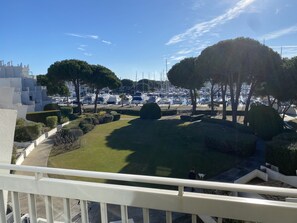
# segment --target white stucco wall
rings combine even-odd
[[[1,109],[0,110],[0,155],[1,153],[0,159],[0,163],[7,163],[7,164],[11,163],[12,151],[13,147],[14,135],[16,121],[17,113],[15,110]],[[1,175],[2,174],[9,174],[9,170],[0,170]],[[7,202],[7,192],[4,192],[4,197],[5,205]]]
[[[0,104],[8,106],[12,106],[13,102],[14,90],[14,88],[8,87],[0,87]]]

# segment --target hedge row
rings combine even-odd
[[[294,133],[284,133],[277,135],[279,136],[274,137],[272,141],[266,143],[266,162],[278,167],[280,172],[286,175],[296,175],[297,165],[297,132],[292,132]]]
[[[206,115],[202,114],[198,114],[200,115],[181,115],[180,118],[182,121],[191,122],[200,120]]]
[[[141,108],[107,108],[101,108],[97,110],[100,111],[105,111],[109,113],[112,111],[116,111],[117,113],[122,114],[134,116],[140,116],[140,110]],[[177,110],[175,109],[161,109],[162,116],[168,116],[177,115]],[[92,108],[87,108],[83,110],[85,111],[83,112],[88,113],[93,113],[94,109]]]
[[[234,123],[231,121],[220,119],[211,118],[207,117],[203,117],[202,120],[204,122],[210,123],[217,124],[227,127],[232,128],[234,128],[240,132],[249,134],[253,134],[253,130],[248,126],[243,125],[238,123]]]
[[[231,128],[227,130],[226,131],[226,127],[222,127],[218,126],[217,128],[212,128],[211,132],[208,133],[205,138],[205,143],[207,147],[213,149],[226,153],[231,153],[242,156],[249,156],[253,154],[255,152],[256,146],[257,137],[251,134],[243,133],[241,133]]]
[[[47,124],[46,119],[47,117],[52,116],[57,116],[58,118],[58,122],[60,122],[61,116],[61,111],[59,110],[54,110],[50,111],[46,111],[38,112],[27,113],[26,118],[28,120],[35,122],[40,122],[46,124]]]

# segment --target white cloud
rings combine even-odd
[[[92,56],[93,54],[85,52],[84,55],[87,56]]]
[[[190,39],[195,39],[200,36],[204,35],[206,33],[211,32],[209,31],[219,25],[221,25],[237,17],[244,12],[246,8],[256,1],[257,0],[240,0],[240,1],[236,3],[234,7],[230,8],[223,14],[218,16],[211,20],[199,23],[190,28],[183,33],[173,36],[166,44],[166,45],[170,45],[174,44]]]
[[[295,25],[293,26],[279,30],[268,33],[259,38],[260,39],[268,40],[275,39],[276,39],[285,35],[287,35],[297,32],[297,25]]]
[[[111,45],[112,43],[109,41],[103,40],[100,42],[107,44],[107,45]]]
[[[85,51],[85,49],[81,47],[76,48],[81,51]]]
[[[192,52],[193,52],[194,49],[183,49],[181,50],[176,53],[176,54],[181,55],[188,54]]]
[[[65,35],[76,37],[80,38],[93,39],[97,39],[100,38],[96,35],[86,35],[74,33],[65,33]]]

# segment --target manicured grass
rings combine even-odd
[[[81,141],[82,145],[80,149],[55,156],[50,156],[48,166],[55,167],[88,170],[121,173],[125,173],[149,175],[183,178],[187,178],[188,172],[194,166],[198,172],[205,173],[207,178],[214,176],[221,172],[230,168],[242,160],[238,157],[208,149],[204,144],[204,135],[209,133],[212,128],[216,128],[216,125],[205,123],[184,123],[179,120],[160,120],[152,121],[133,118],[130,121],[128,116],[123,120],[96,126],[95,129],[83,136]]]

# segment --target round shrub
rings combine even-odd
[[[79,126],[80,128],[83,132],[85,134],[89,132],[94,129],[94,125],[92,124],[82,123],[84,124],[80,124]]]
[[[109,114],[105,114],[102,119],[103,122],[101,123],[107,123],[112,122],[114,117],[112,116],[114,115]]]
[[[42,133],[42,129],[43,125],[40,123],[36,123],[32,124],[23,126],[16,126],[15,131],[14,141],[21,142],[31,141],[37,139]]]
[[[60,110],[60,108],[58,104],[54,103],[51,103],[44,106],[44,111],[56,110]]]
[[[47,117],[46,118],[46,126],[51,128],[55,128],[57,125],[58,121],[58,117],[56,116],[49,116]]]
[[[140,118],[143,119],[160,119],[162,114],[159,105],[156,103],[148,103],[143,105],[140,111]]]
[[[253,105],[248,113],[248,121],[249,125],[254,132],[256,134],[265,140],[269,140],[274,136],[278,135],[279,134],[283,131],[283,122],[281,118],[276,110],[270,107],[263,105]]]
[[[111,111],[110,113],[113,117],[113,121],[118,121],[120,118],[121,117],[120,114],[119,114],[115,111]]]

